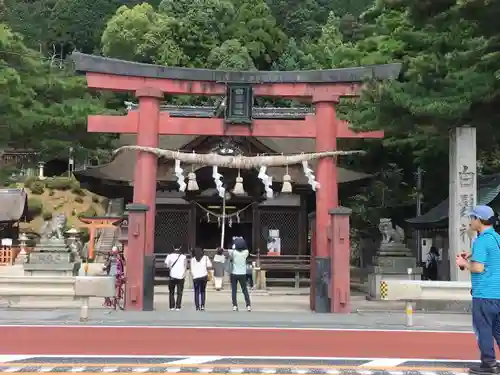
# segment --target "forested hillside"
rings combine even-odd
[[[366,191],[347,202],[357,210],[359,219],[372,221],[388,212],[409,216],[415,202],[414,173],[419,165],[425,170],[424,193],[427,207],[445,198],[448,190],[447,137],[450,128],[469,124],[477,127],[481,163],[484,172],[498,172],[498,139],[500,132],[497,127],[500,70],[498,17],[500,10],[500,1],[452,0],[425,1],[391,0],[167,0],[143,2],[132,0],[4,0],[0,5],[1,26],[0,31],[0,142],[14,146],[40,148],[45,155],[62,154],[71,144],[81,155],[106,154],[113,144],[113,135],[86,134],[86,116],[91,113],[123,111],[123,96],[88,91],[82,78],[74,76],[66,59],[72,50],[161,65],[223,69],[296,70],[319,69],[403,61],[403,71],[399,81],[390,83],[368,82],[360,100],[342,103],[341,113],[357,129],[385,129],[388,135],[383,142],[352,142],[341,147],[362,147],[370,152],[371,158],[355,158],[343,161],[354,168],[378,174]]]

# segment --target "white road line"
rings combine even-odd
[[[104,367],[102,370],[102,372],[107,373],[112,373],[118,371],[118,368],[116,367]]]
[[[192,356],[187,358],[185,357],[182,359],[177,360],[164,363],[167,365],[195,365],[202,364],[219,360],[225,358],[222,356]]]
[[[140,367],[138,368],[133,368],[132,371],[135,372],[141,373],[142,372],[147,372],[151,369],[148,367]]]
[[[167,369],[166,367],[166,372],[169,373],[176,373],[181,371],[181,368],[177,367],[168,367]]]
[[[310,370],[306,369],[296,368],[292,368],[291,371],[296,374],[306,374],[310,372]]]
[[[48,367],[43,367],[39,368],[38,372],[44,373],[46,372],[50,372],[52,371],[54,367],[52,366]]]
[[[369,362],[363,364],[358,367],[394,367],[399,365],[405,362],[406,361],[405,359],[395,358],[378,358],[380,359],[375,359]]]
[[[10,362],[15,361],[25,360],[34,357],[30,355],[0,355],[0,363],[6,363]]]
[[[200,368],[198,372],[201,373],[210,373],[214,371],[214,369],[212,368]]]
[[[230,373],[237,374],[243,373],[245,370],[242,368],[230,368],[229,371]]]
[[[74,367],[72,368],[71,368],[70,372],[82,372],[86,370],[86,368],[84,367]]]
[[[264,368],[260,369],[260,372],[266,374],[274,374],[276,373],[276,369],[268,368]]]
[[[20,371],[23,368],[21,367],[10,367],[5,369],[4,368],[3,372],[12,373]]]

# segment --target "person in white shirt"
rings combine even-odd
[[[226,259],[222,248],[218,248],[215,255],[214,256],[213,260],[214,278],[215,289],[218,291],[222,289],[223,285],[224,272]]]
[[[181,308],[184,285],[187,267],[187,259],[186,255],[181,253],[181,246],[174,246],[174,252],[169,254],[165,260],[165,264],[169,270],[170,275],[169,286],[169,304],[170,310],[175,310],[179,311]],[[175,292],[177,288],[177,297],[175,300]]]
[[[208,256],[204,255],[204,250],[198,247],[194,251],[194,252],[190,262],[190,269],[192,274],[194,289],[194,295],[196,310],[205,311],[206,290],[206,286],[208,281],[208,277],[209,271],[212,267],[212,264]]]

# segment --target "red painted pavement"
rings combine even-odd
[[[478,356],[474,335],[466,333],[398,332],[394,331],[339,331],[256,329],[251,330],[202,328],[190,329],[177,328],[103,327],[27,327],[0,327],[0,353],[6,355],[14,354],[45,355],[210,355],[233,356],[290,356],[384,358],[461,359],[469,359]]]

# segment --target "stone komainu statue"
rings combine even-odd
[[[382,244],[395,243],[404,243],[404,231],[401,227],[397,226],[393,226],[391,219],[385,218],[381,218],[378,226],[379,230],[382,235]]]
[[[42,238],[51,239],[53,238],[58,239],[64,239],[64,229],[67,221],[66,217],[64,213],[60,213],[55,216],[49,221],[45,221],[42,231]]]

